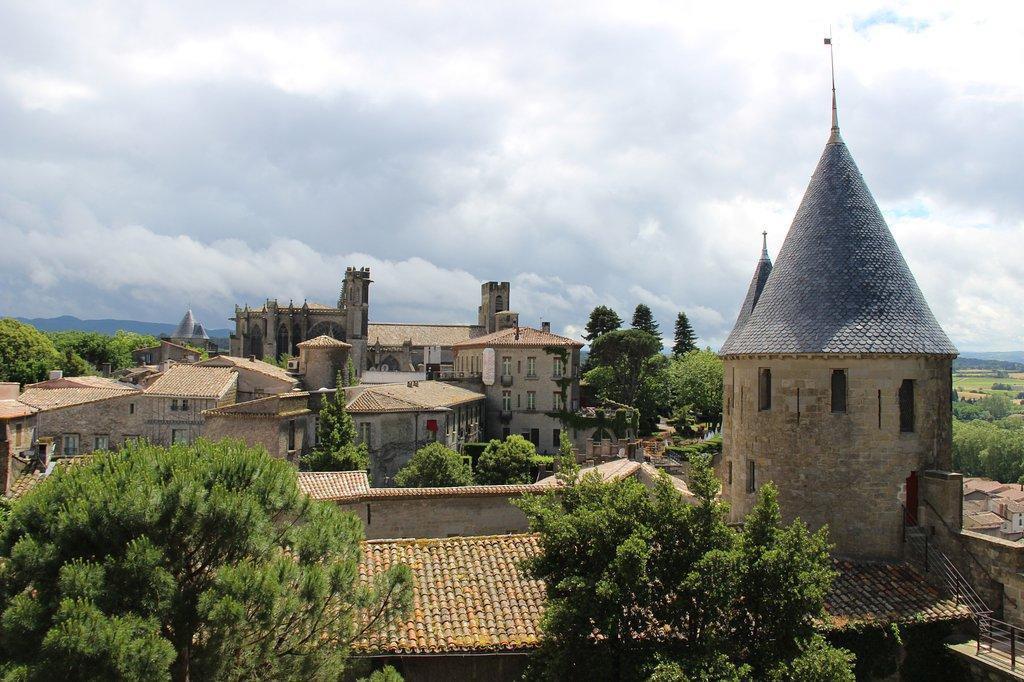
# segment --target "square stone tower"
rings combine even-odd
[[[485,333],[492,333],[499,330],[498,313],[510,311],[510,283],[491,281],[481,284],[481,304],[478,310],[478,325],[484,328]]]

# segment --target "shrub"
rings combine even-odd
[[[495,439],[490,441],[478,461],[475,473],[477,481],[483,484],[513,484],[530,483],[533,458],[537,456],[536,449],[532,443],[519,435],[511,435],[503,441]]]
[[[397,474],[395,480],[399,487],[439,487],[472,485],[473,481],[472,471],[461,455],[439,443],[431,443],[416,452],[407,464]]]

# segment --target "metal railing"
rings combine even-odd
[[[976,655],[980,657],[984,654],[1002,659],[1008,659],[1010,670],[1016,670],[1017,647],[1019,635],[1019,628],[991,617],[983,615],[978,618],[978,636],[976,640]]]

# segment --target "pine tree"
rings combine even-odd
[[[685,312],[680,312],[677,317],[675,325],[673,354],[678,355],[682,355],[696,349],[696,335],[691,325]]]
[[[333,398],[325,400],[321,408],[317,423],[317,444],[313,451],[302,458],[303,469],[317,471],[345,471],[366,469],[368,465],[368,452],[365,444],[356,444],[357,433],[354,421],[345,408],[346,401],[342,373],[339,372],[337,379],[338,388]]]
[[[641,303],[636,306],[632,320],[631,326],[635,329],[640,329],[660,338],[660,330],[651,310],[647,305]]]
[[[602,305],[594,308],[591,313],[587,324],[585,328],[586,333],[583,338],[588,341],[593,341],[602,335],[619,329],[623,322],[616,312],[609,307]]]

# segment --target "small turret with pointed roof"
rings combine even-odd
[[[726,342],[726,346],[737,332],[743,328],[757,304],[772,270],[772,264],[767,249],[767,231],[762,231],[763,240],[761,256],[755,268],[754,274],[749,285],[746,296],[741,306],[734,328]]]

